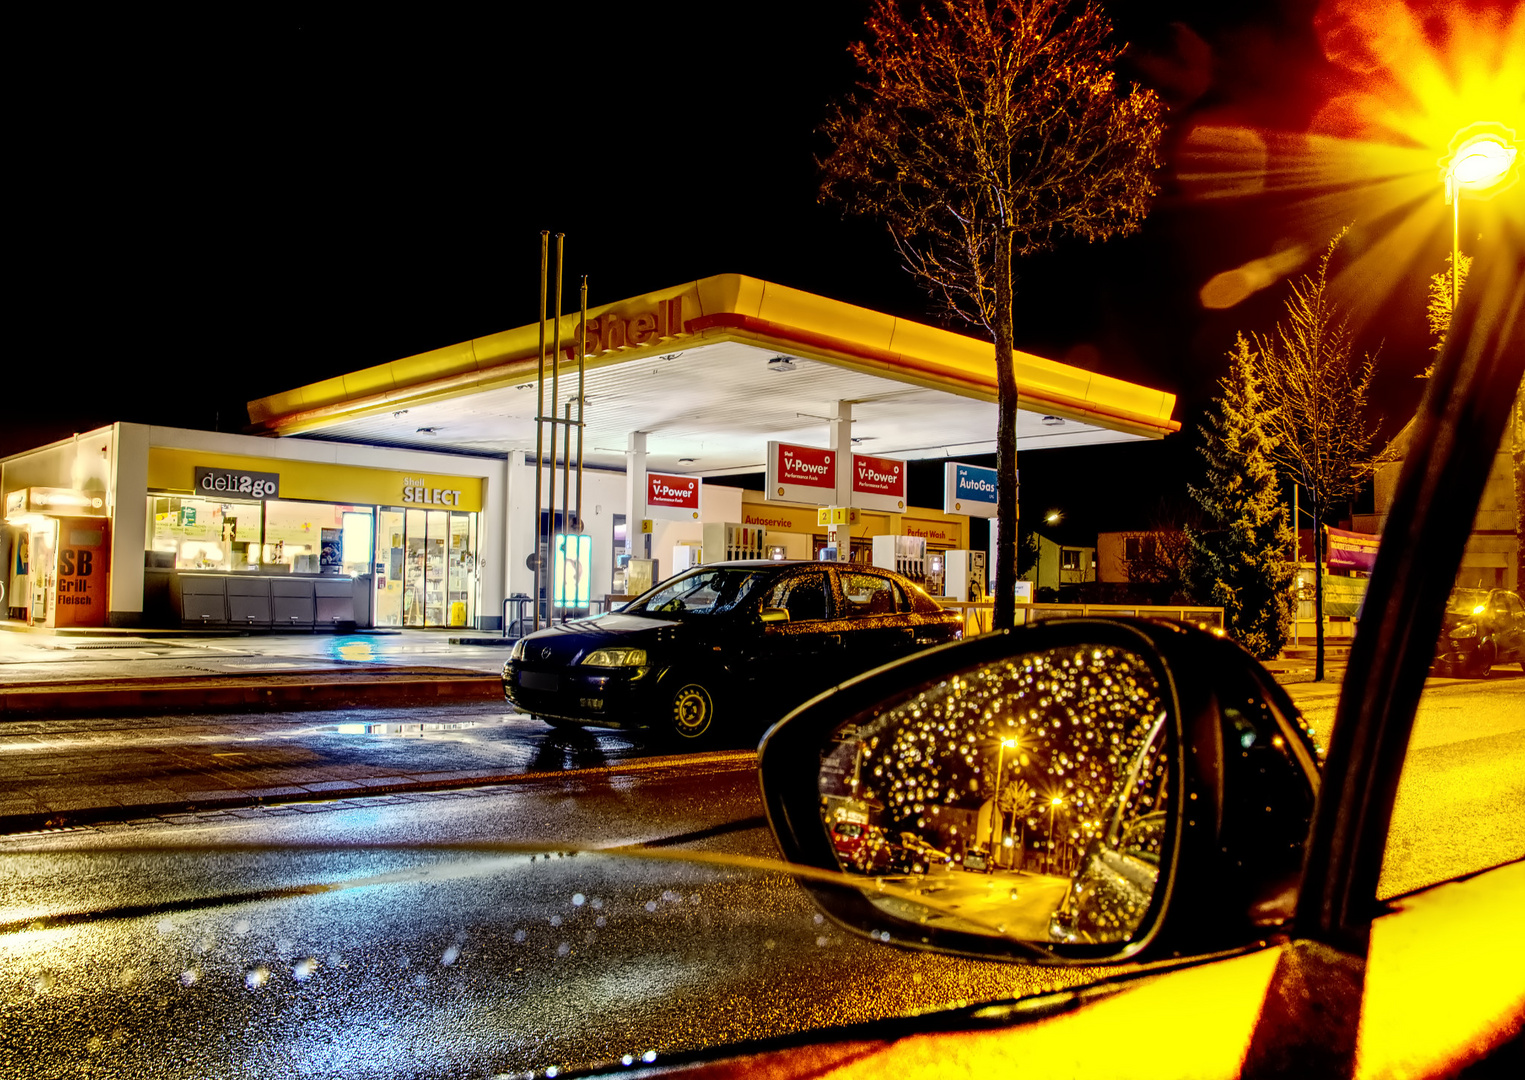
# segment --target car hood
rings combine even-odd
[[[584,619],[555,624],[525,637],[525,659],[534,663],[572,663],[582,654],[597,648],[615,643],[637,647],[669,641],[681,626],[677,621],[615,612],[593,619]]]

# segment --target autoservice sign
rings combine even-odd
[[[766,499],[791,501],[817,505],[831,505],[835,499],[837,454],[834,450],[770,441],[768,445]]]
[[[646,510],[645,517],[672,520],[699,520],[701,515],[702,479],[698,477],[648,472],[646,487]]]
[[[944,513],[990,518],[996,516],[997,496],[997,475],[996,470],[953,462],[945,464],[945,484]]]
[[[864,509],[901,513],[905,512],[907,495],[906,463],[901,460],[854,454],[852,458],[852,505]]]

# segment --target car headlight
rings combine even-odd
[[[647,655],[645,650],[629,648],[606,648],[594,650],[581,661],[584,666],[607,667],[644,667],[647,663]]]
[[[1474,624],[1467,624],[1457,627],[1450,632],[1451,639],[1469,639],[1478,637],[1478,627]]]
[[[525,658],[526,648],[526,638],[520,637],[513,646],[509,657],[510,661],[521,661]]]

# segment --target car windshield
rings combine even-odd
[[[0,1053],[8,1077],[295,1077],[343,1080],[631,1075],[767,1049],[764,1068],[722,1059],[711,1074],[820,1077],[1301,1075],[1283,1040],[1326,1051],[1308,1075],[1482,1075],[1464,1055],[1384,1062],[1380,1042],[1400,1029],[1520,1039],[1520,891],[1525,889],[1525,386],[1451,393],[1518,357],[1525,212],[1523,0],[1182,4],[811,2],[751,8],[743,34],[697,4],[616,20],[557,5],[397,20],[207,15],[169,35],[141,18],[28,39],[47,81],[13,134],[25,204],[20,346],[0,443]],[[1412,950],[1400,976],[1351,945],[1299,936],[1310,821],[1346,790],[1369,795],[1357,825],[1387,842],[1316,864],[1329,880],[1381,874],[1340,911],[1380,914],[1369,941]],[[786,823],[760,780],[759,745],[813,710],[864,725],[795,754],[803,813]],[[1404,482],[1478,440],[1468,425],[1428,438],[1447,401],[1514,416],[1467,495]],[[1345,680],[1417,640],[1367,586],[1399,557],[1447,615],[1415,663]],[[1445,558],[1401,546],[1443,520],[1468,533]],[[1104,626],[1115,654],[1022,642]],[[1223,914],[1254,925],[1198,951],[1191,935]],[[987,39],[1012,42],[1005,55],[962,69],[957,58]],[[913,697],[865,696],[910,671],[929,688]],[[901,26],[903,66],[868,64]],[[862,901],[857,922],[819,900],[832,890]],[[815,848],[789,851],[782,828],[799,819]],[[1411,732],[1385,708],[1418,695]],[[1352,740],[1380,763],[1348,769]],[[1346,1032],[1330,1000],[1368,1020]],[[1002,648],[983,668],[948,658]],[[854,125],[877,102],[901,111]]]
[[[766,575],[764,571],[753,568],[727,567],[707,567],[690,571],[668,581],[630,602],[623,610],[629,613],[664,616],[711,615],[732,611],[745,601]]]
[[[1489,599],[1489,591],[1474,589],[1456,589],[1449,595],[1445,609],[1447,614],[1461,614],[1465,615],[1480,614],[1486,611]]]

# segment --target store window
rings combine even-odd
[[[147,542],[150,564],[166,568],[241,571],[259,570],[262,560],[263,505],[259,502],[220,502],[191,497],[150,495],[148,499]]]
[[[1060,566],[1063,571],[1079,571],[1082,567],[1082,552],[1077,549],[1061,549],[1060,558]]]
[[[268,565],[284,564],[293,573],[336,573],[354,576],[370,573],[374,530],[374,510],[370,506],[270,500],[266,503],[266,514],[262,562]]]

